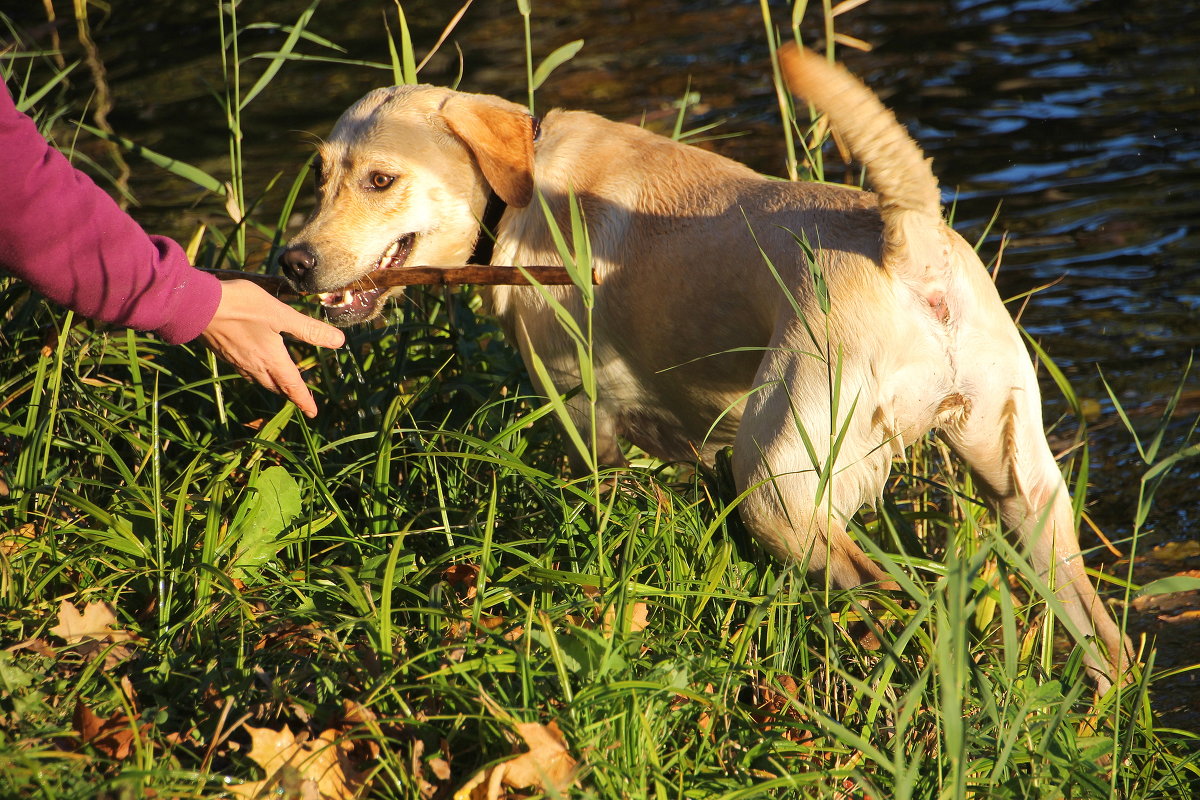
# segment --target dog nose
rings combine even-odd
[[[305,244],[291,245],[280,254],[278,261],[284,272],[296,288],[306,288],[304,284],[316,267],[316,257]]]

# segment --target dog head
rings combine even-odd
[[[280,263],[296,290],[318,293],[331,323],[348,325],[374,318],[394,288],[349,289],[345,287],[380,270],[401,269],[406,265],[465,265],[480,234],[480,221],[491,190],[510,206],[528,206],[533,192],[533,126],[525,108],[497,97],[464,93],[428,86],[399,86],[372,91],[341,115],[328,139],[319,146],[316,162],[317,203],[309,219],[280,256]]]

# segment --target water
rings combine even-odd
[[[1099,380],[1102,373],[1142,430],[1149,429],[1163,401],[1183,381],[1185,410],[1169,429],[1161,455],[1177,450],[1200,406],[1200,380],[1182,374],[1200,334],[1200,97],[1197,93],[1200,3],[1137,0],[876,0],[838,18],[838,30],[875,44],[872,53],[846,52],[845,61],[880,93],[932,157],[960,231],[974,241],[1000,205],[999,220],[984,245],[985,258],[996,254],[1000,230],[1009,232],[998,283],[1007,298],[1042,288],[1028,303],[1012,306],[1083,397],[1098,401],[1102,412],[1091,436],[1094,516],[1114,536],[1127,532],[1142,466]],[[707,145],[771,174],[783,173],[783,156],[759,2],[752,0],[715,0],[535,2],[534,41],[538,58],[573,38],[587,40],[581,55],[557,72],[538,94],[539,107],[576,107],[669,130],[677,101],[689,88],[701,98],[688,126],[722,122],[721,132],[746,134]],[[215,3],[192,1],[156,4],[114,0],[108,20],[93,22],[117,105],[110,118],[118,132],[221,175],[228,147],[223,118],[210,93],[220,79]],[[341,110],[371,87],[390,82],[390,72],[317,63],[291,63],[247,110],[245,124],[250,189],[256,193],[280,169],[289,175],[312,148],[304,132],[325,133]],[[463,88],[524,100],[523,32],[515,4],[477,1],[454,35],[465,55]],[[221,205],[152,167],[134,162],[133,189],[143,204],[136,214],[152,229],[186,237],[198,219],[221,217]],[[311,30],[344,46],[353,58],[388,61],[381,2],[320,6]],[[1150,518],[1155,539],[1187,538],[1200,514],[1196,465],[1184,464],[1162,490],[1162,512]],[[404,4],[420,51],[430,45],[455,8],[428,0]],[[294,20],[307,2],[281,0],[243,5],[242,22]],[[457,52],[448,45],[422,75],[431,82],[451,82],[459,70]],[[256,29],[242,38],[242,55],[279,47],[282,34]],[[1062,416],[1067,407],[1046,379],[1048,421]],[[38,4],[30,4],[23,22],[38,22]],[[1057,432],[1069,438],[1075,423],[1066,418]],[[776,22],[787,25],[787,8],[777,7]],[[268,209],[283,196],[280,188],[264,202]]]

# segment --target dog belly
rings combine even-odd
[[[681,418],[680,409],[662,406],[634,405],[623,406],[616,410],[616,429],[620,436],[649,454],[666,461],[692,461],[698,456],[710,463],[715,453],[723,447],[732,445],[741,418],[742,404],[738,403],[726,413],[714,412],[709,414],[697,413],[695,409],[683,409],[687,417]]]
[[[604,359],[597,369],[599,401],[597,411],[599,431],[608,430],[651,455],[667,461],[693,461],[698,455],[708,461],[719,448],[732,444],[742,417],[745,392],[751,381],[733,381],[729,375],[722,375],[728,382],[698,381],[695,365],[659,371],[642,370],[622,359]]]

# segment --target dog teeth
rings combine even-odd
[[[395,257],[399,251],[400,247],[399,241],[397,240],[392,243],[388,249],[384,253],[382,261],[386,261]]]
[[[353,291],[349,289],[331,292],[323,292],[318,294],[320,302],[325,306],[332,308],[343,308],[351,305],[355,299],[355,295]]]

